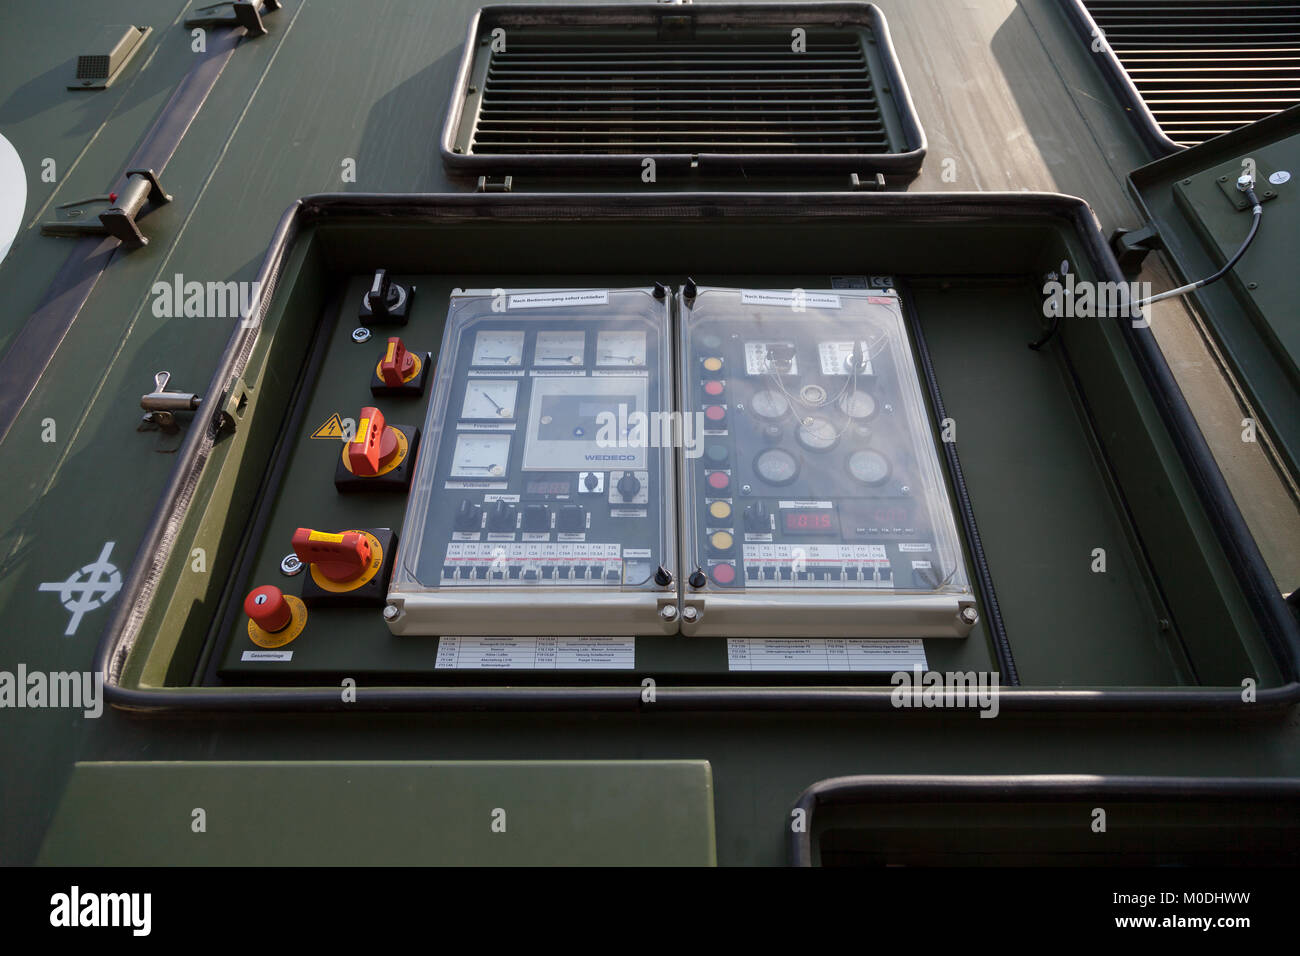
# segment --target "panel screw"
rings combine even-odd
[[[683,620],[687,622],[693,622],[697,620],[699,616],[698,609],[692,606],[688,606],[683,609],[682,614]]]
[[[400,616],[401,612],[397,606],[389,604],[385,606],[382,613],[385,620],[390,622],[394,621]]]
[[[365,327],[357,327],[351,334],[353,341],[359,344],[367,342],[371,337],[371,331]]]
[[[676,619],[677,615],[677,608],[672,605],[665,605],[660,610],[660,617],[666,622],[670,622]]]
[[[300,573],[303,568],[303,563],[296,553],[290,553],[284,557],[280,563],[280,569],[282,573],[287,576],[294,576]]]
[[[1257,288],[1258,284],[1255,282],[1248,282],[1248,288],[1253,290]]]
[[[978,614],[975,608],[967,606],[961,609],[960,613],[960,617],[963,622],[970,625],[974,625],[978,620]]]

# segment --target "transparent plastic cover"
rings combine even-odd
[[[664,590],[659,567],[675,572],[673,453],[661,441],[672,397],[668,297],[648,289],[456,291],[452,296],[390,596],[442,596],[451,604],[471,592],[536,596],[531,625],[546,612],[543,594],[565,593],[562,603],[572,606],[582,593],[603,594]]]
[[[871,614],[871,596],[971,593],[954,518],[896,290],[814,291],[705,288],[680,297],[681,335],[680,407],[703,425],[703,442],[697,457],[682,456],[685,562],[708,576],[699,593],[728,593],[861,596],[860,613]],[[815,601],[794,601],[790,607],[805,628]],[[770,611],[778,620],[782,604],[773,600]]]

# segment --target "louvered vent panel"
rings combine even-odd
[[[1263,0],[1084,0],[1085,6],[1165,134],[1178,145],[1191,146],[1264,117],[1300,102],[1300,3]]]
[[[470,151],[476,154],[516,154],[781,153],[887,153],[891,149],[862,44],[858,35],[818,36],[805,53],[792,52],[789,36],[735,43],[645,40],[638,42],[526,41],[510,43],[507,51],[492,53]]]

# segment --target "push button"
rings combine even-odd
[[[550,511],[546,506],[537,504],[526,505],[523,512],[522,531],[536,533],[550,531]]]
[[[266,632],[273,633],[281,631],[291,624],[293,614],[292,609],[279,588],[271,585],[266,585],[257,588],[248,594],[244,603],[244,609],[249,618]]]
[[[582,506],[570,505],[562,507],[557,516],[556,527],[558,531],[566,533],[580,533],[586,531],[586,514]]]
[[[283,594],[276,586],[267,585],[256,588],[247,595],[243,606],[248,618],[246,627],[249,638],[256,645],[263,648],[278,648],[290,643],[302,633],[307,619],[306,606],[297,596]]]

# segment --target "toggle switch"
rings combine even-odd
[[[381,463],[390,460],[398,452],[396,434],[386,426],[384,416],[376,407],[368,406],[361,410],[359,421],[354,437],[348,442],[346,451],[351,472],[357,476],[372,477],[378,474]]]
[[[371,381],[370,392],[377,397],[384,396],[417,397],[423,395],[428,372],[431,364],[431,353],[418,354],[408,350],[400,337],[389,338]]]
[[[299,559],[326,578],[337,583],[354,581],[363,575],[371,560],[371,545],[361,532],[352,531],[336,534],[299,527],[292,538],[292,547]]]
[[[376,406],[366,406],[358,413],[356,430],[351,440],[345,442],[341,460],[336,467],[335,484],[339,492],[376,491],[407,491],[409,487],[420,430],[410,425],[388,423],[382,412]]]
[[[388,528],[350,529],[339,532],[331,532],[299,527],[292,537],[293,552],[308,566],[309,573],[303,576],[302,598],[308,606],[353,606],[383,603],[396,549],[396,535]]]
[[[386,269],[378,269],[374,274],[369,289],[363,296],[358,320],[364,325],[381,324],[396,324],[405,325],[408,321],[410,305],[415,292],[415,286],[408,288],[391,280]]]

